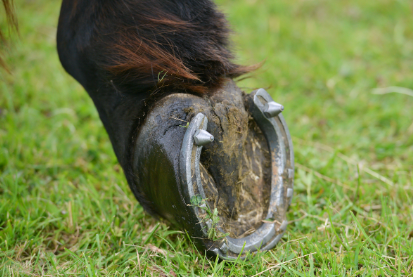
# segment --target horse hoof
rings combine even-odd
[[[216,255],[223,259],[245,258],[248,252],[271,249],[279,242],[287,227],[286,213],[292,199],[294,170],[292,142],[285,122],[282,115],[283,106],[273,101],[270,95],[263,89],[257,90],[248,95],[243,94],[231,80],[225,87],[212,96],[204,98],[182,93],[169,95],[158,102],[148,115],[136,140],[133,161],[134,176],[136,187],[132,188],[144,200],[146,208],[156,215],[165,219],[178,228],[186,230],[198,248],[205,251],[212,256]]]

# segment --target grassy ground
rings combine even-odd
[[[266,60],[264,67],[253,78],[239,83],[247,90],[257,87],[271,87],[269,91],[277,101],[285,105],[284,114],[293,137],[296,159],[295,197],[289,215],[290,224],[286,236],[274,250],[254,256],[248,261],[225,262],[209,261],[196,251],[184,234],[154,220],[145,214],[129,190],[93,104],[81,87],[65,73],[58,61],[55,46],[56,25],[60,1],[21,1],[17,2],[21,36],[15,39],[7,60],[13,75],[0,71],[0,276],[125,276],[249,276],[253,275],[270,276],[281,274],[289,276],[407,276],[413,273],[413,96],[399,93],[376,94],[372,92],[391,92],[395,89],[376,91],[372,89],[395,86],[413,89],[413,3],[409,0],[332,1],[322,0],[269,0],[217,1],[227,14],[235,31],[234,44],[241,62],[250,63]]]

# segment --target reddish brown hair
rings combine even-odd
[[[115,84],[127,84],[129,90],[131,86],[147,89],[151,87],[154,91],[169,90],[202,94],[215,91],[222,85],[226,78],[234,78],[253,70],[256,66],[250,67],[237,65],[232,62],[233,57],[229,49],[228,37],[229,31],[226,20],[223,14],[217,11],[212,1],[169,0],[113,1],[109,2],[101,0],[101,7],[95,7],[96,25],[95,40],[92,44],[95,49],[104,49],[97,58],[96,62],[109,73],[109,77]]]

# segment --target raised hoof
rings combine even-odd
[[[248,252],[272,249],[281,238],[287,227],[286,213],[293,194],[293,176],[294,172],[292,142],[286,125],[281,113],[284,107],[274,102],[266,90],[260,89],[248,95],[244,94],[230,81],[227,86],[210,97],[203,98],[187,94],[172,94],[159,101],[147,117],[136,140],[133,164],[135,181],[137,185],[135,189],[145,201],[147,207],[179,228],[184,229],[190,234],[198,248],[224,259],[234,259],[239,256],[245,257]]]

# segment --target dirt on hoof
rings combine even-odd
[[[210,207],[217,208],[220,219],[219,227],[226,233],[235,238],[242,238],[252,233],[261,225],[267,214],[271,189],[271,164],[269,151],[265,137],[249,113],[244,93],[231,81],[226,87],[208,99],[209,107],[207,108],[195,105],[188,110],[189,113],[195,113],[202,112],[206,113],[209,120],[207,130],[216,137],[214,142],[203,149],[201,156],[201,179]]]

